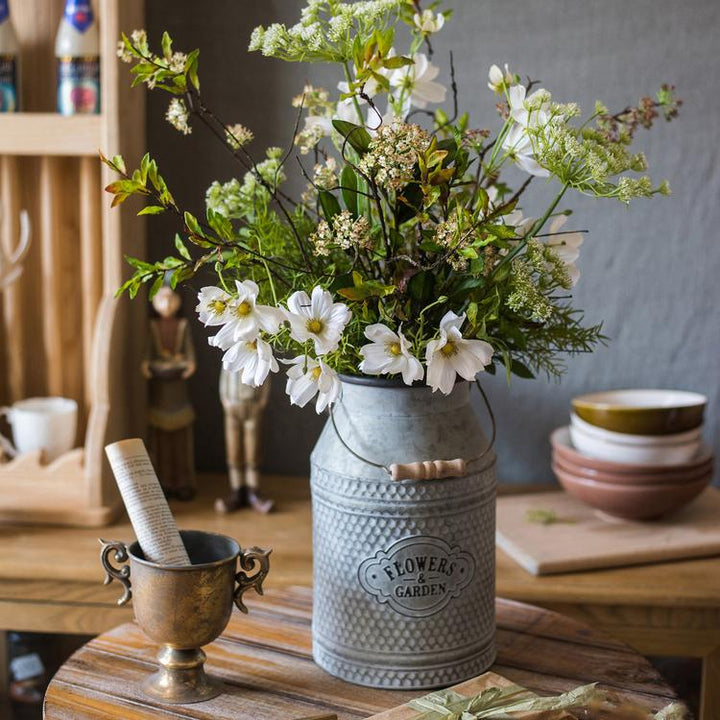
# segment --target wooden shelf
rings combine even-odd
[[[0,115],[0,155],[31,156],[96,156],[102,145],[103,118],[99,115],[78,115],[70,117],[64,117],[54,113],[9,113]]]

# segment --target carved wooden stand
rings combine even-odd
[[[110,172],[99,164],[98,151],[126,156],[130,164],[138,162],[144,142],[144,100],[142,90],[130,91],[130,77],[115,55],[119,34],[143,26],[144,0],[94,0],[101,30],[102,114],[64,118],[55,114],[54,38],[64,6],[63,0],[25,0],[11,3],[11,13],[22,47],[22,107],[28,112],[0,115],[0,199],[3,222],[0,240],[7,249],[17,242],[20,209],[29,210],[34,238],[21,278],[0,296],[0,406],[30,396],[59,395],[75,399],[79,406],[79,430],[83,446],[44,466],[37,454],[24,455],[0,467],[0,520],[94,526],[109,523],[120,506],[103,452],[104,444],[142,429],[144,388],[138,372],[144,335],[144,306],[114,299],[114,293],[127,273],[122,256],[144,254],[144,230],[135,206],[111,211],[101,189],[112,180]]]

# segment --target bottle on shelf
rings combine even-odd
[[[63,115],[88,114],[96,114],[100,112],[100,59],[98,23],[93,11],[91,0],[66,0],[64,14],[58,31],[55,48],[58,70],[58,95],[57,100],[58,112]]]
[[[8,0],[0,0],[0,113],[7,112],[15,112],[19,109],[18,74],[19,43],[10,17]]]

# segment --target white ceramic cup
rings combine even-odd
[[[0,415],[5,415],[12,429],[15,454],[23,454],[42,449],[44,462],[51,462],[74,447],[77,429],[77,403],[73,400],[60,397],[39,397],[18,401],[8,408],[0,408]],[[5,440],[5,446],[9,441]]]

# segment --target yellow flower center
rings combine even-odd
[[[252,308],[251,304],[247,301],[243,301],[236,307],[236,314],[240,317],[246,317],[252,313]]]
[[[324,324],[321,320],[313,318],[307,321],[307,325],[306,326],[308,331],[314,334],[318,334],[324,329]]]
[[[445,345],[441,348],[440,352],[447,357],[450,357],[456,354],[458,351],[455,343],[451,341],[447,341]]]
[[[228,304],[222,300],[216,299],[208,302],[208,309],[216,315],[220,315],[224,313]]]
[[[257,342],[258,341],[255,340],[247,342],[247,347],[253,351],[257,350]]]
[[[401,348],[400,343],[396,342],[388,343],[387,349],[389,354],[395,356],[399,356],[402,352]]]
[[[314,381],[318,380],[322,372],[321,368],[322,367],[318,366],[314,368],[313,368],[311,372],[312,372],[312,376]]]

